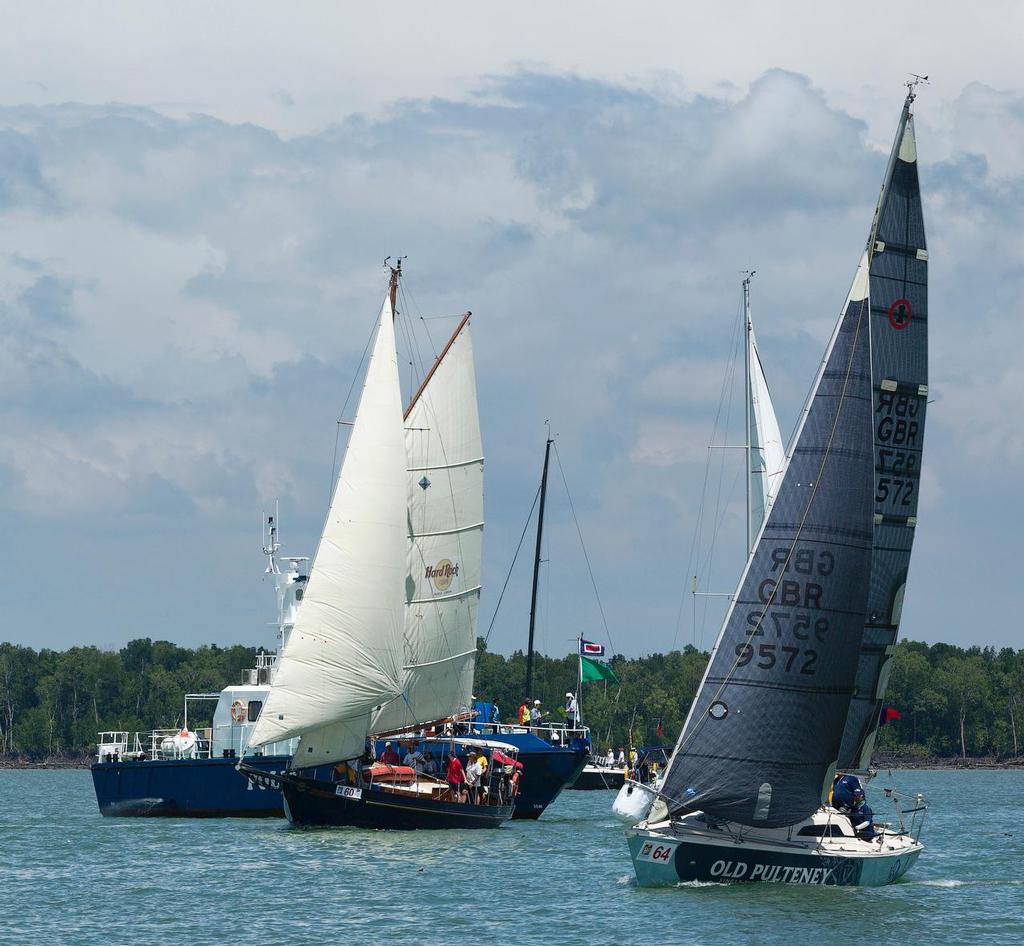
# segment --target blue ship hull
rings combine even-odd
[[[216,759],[120,761],[94,763],[91,768],[98,805],[102,815],[126,817],[284,817],[281,791],[236,771],[237,759]],[[280,773],[286,769],[290,760],[289,756],[247,757],[247,763],[267,773]]]
[[[537,819],[564,789],[572,785],[584,768],[589,755],[589,748],[583,741],[577,741],[567,747],[553,745],[531,733],[502,733],[492,737],[516,746],[519,750],[518,759],[523,765],[523,772],[513,814],[513,819]]]
[[[197,760],[159,760],[103,762],[92,764],[93,781],[100,812],[105,816],[136,817],[284,817],[280,790],[271,784],[261,784],[236,771],[237,759],[216,758]],[[586,763],[588,752],[586,745],[554,746],[531,733],[502,733],[498,738],[519,748],[518,758],[523,764],[523,773],[513,815],[514,819],[536,819],[578,776]],[[246,762],[268,773],[283,773],[291,761],[289,756],[247,757]]]

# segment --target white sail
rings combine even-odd
[[[403,683],[402,696],[378,712],[371,725],[372,732],[386,732],[446,717],[469,708],[474,670],[480,596],[483,524],[483,459],[471,336],[467,320],[457,330],[412,403],[406,417],[408,536]]]
[[[362,752],[371,714],[401,693],[404,565],[406,550],[406,466],[401,403],[391,301],[387,297],[383,307],[352,433],[302,603],[275,673],[273,686],[253,732],[252,747],[301,736],[294,764],[302,766],[354,757]]]
[[[748,324],[748,350],[750,413],[751,477],[750,503],[751,535],[755,536],[768,512],[779,485],[785,465],[785,448],[771,399],[752,324]]]

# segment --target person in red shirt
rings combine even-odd
[[[378,761],[386,765],[394,765],[396,766],[401,764],[401,760],[398,754],[394,749],[391,742],[389,741],[385,743],[385,749]]]
[[[461,762],[455,754],[452,754],[449,759],[446,772],[446,776],[448,784],[454,798],[460,803],[465,801],[465,773]]]

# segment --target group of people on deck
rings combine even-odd
[[[482,804],[487,802],[490,760],[484,752],[469,748],[461,760],[457,753],[445,754],[440,763],[433,756],[431,750],[421,751],[419,742],[414,739],[405,742],[399,741],[398,748],[390,741],[386,741],[384,749],[375,761],[388,766],[403,766],[413,769],[417,774],[439,778],[443,775],[454,800],[460,803]],[[518,788],[521,766],[503,756],[495,758],[498,776],[508,779],[510,797],[514,797]],[[403,748],[405,752],[404,757],[398,750]],[[514,768],[514,772],[508,774],[508,768]],[[500,766],[504,763],[509,763],[504,769]]]
[[[539,729],[544,718],[551,714],[542,710],[542,703],[540,699],[531,700],[527,695],[522,701],[517,711],[516,721],[521,725],[535,729]],[[567,728],[571,730],[576,729],[579,724],[580,717],[577,699],[575,694],[567,691],[564,710]]]

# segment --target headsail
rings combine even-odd
[[[483,525],[483,458],[469,317],[467,313],[406,412],[407,499],[408,519],[404,659],[401,696],[378,713],[371,724],[372,732],[384,732],[439,719],[470,709],[479,611]]]
[[[279,661],[270,693],[255,727],[251,743],[254,747],[301,735],[295,761],[296,767],[349,758],[361,754],[373,711],[401,694],[404,562],[407,545],[405,451],[391,296],[385,299],[353,429],[297,620]]]
[[[865,770],[870,762],[899,625],[912,545],[916,526],[922,450],[928,388],[927,365],[927,252],[919,185],[911,92],[904,107],[867,251],[870,263],[871,334],[875,472],[874,529],[871,581],[857,675],[839,760],[841,770]]]
[[[751,519],[750,528],[751,535],[756,536],[759,531],[779,485],[785,465],[785,448],[771,399],[752,324],[748,317],[747,324],[750,418],[749,438],[751,463],[750,468],[751,483],[749,515]]]
[[[870,371],[868,341],[867,263],[864,259],[831,340],[778,491],[740,583],[661,788],[673,812],[696,810],[747,825],[776,826],[794,823],[817,809],[838,755],[840,737],[850,698],[870,569],[872,462],[870,430]]]

